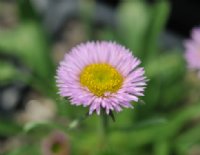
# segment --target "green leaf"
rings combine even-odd
[[[149,13],[149,9],[145,2],[139,1],[127,1],[120,4],[118,11],[118,17],[119,23],[118,32],[122,42],[124,44],[133,51],[134,55],[135,55],[140,58],[143,58],[143,54],[144,38],[146,34],[150,18]]]
[[[124,127],[118,128],[114,128],[113,131],[117,130],[122,132],[125,131],[125,132],[137,130],[143,129],[151,126],[155,126],[164,124],[168,122],[167,119],[159,117],[160,118],[154,118],[138,121],[140,122],[134,122],[131,127],[126,128]]]
[[[0,32],[0,49],[4,49],[0,52],[4,52],[15,55],[21,59],[25,64],[42,77],[46,77],[53,74],[49,72],[52,70],[50,63],[49,50],[48,52],[47,44],[44,37],[42,30],[40,28],[36,23],[32,22],[27,22],[29,23],[24,23],[14,30]]]
[[[154,145],[154,155],[169,155],[170,153],[169,154],[170,147],[169,149],[170,145],[170,141],[169,143],[168,141],[164,139],[165,140],[157,141]]]
[[[100,40],[101,40],[116,41],[117,39],[114,32],[111,28],[104,28],[102,29],[97,32],[98,34],[97,35],[97,39]]]
[[[159,51],[158,50],[158,39],[160,34],[163,30],[166,24],[170,10],[170,5],[168,1],[166,0],[159,0],[161,1],[157,1],[152,5],[150,15],[151,13],[150,24],[149,22],[148,32],[146,35],[146,40],[144,44],[145,44],[144,49],[145,53],[145,57],[149,58],[147,59],[155,58],[155,56],[157,56]]]
[[[22,63],[28,67],[33,73],[33,81],[35,82],[33,86],[39,86],[43,92],[43,93],[48,94],[50,94],[50,92],[54,92],[52,94],[56,92],[54,87],[53,86],[55,85],[54,81],[55,67],[50,57],[49,48],[47,41],[47,39],[44,34],[44,33],[41,28],[37,23],[33,22],[25,22],[27,23],[22,23],[20,26],[15,29],[8,31],[0,31],[0,52],[3,52],[18,57]]]
[[[175,52],[166,52],[166,54],[163,54],[153,59],[147,64],[145,66],[146,74],[149,79],[158,78],[156,79],[161,78],[161,80],[168,84],[181,77],[185,74],[185,62],[183,58],[182,54]]]
[[[17,0],[18,9],[18,13],[21,19],[22,20],[24,21],[32,19],[39,19],[38,15],[36,13],[36,11],[35,11],[33,6],[32,5],[31,0]]]
[[[189,149],[195,144],[199,143],[200,141],[200,125],[197,125],[193,127],[184,133],[183,133],[177,138],[175,142],[176,148],[180,155],[181,154],[186,154]]]
[[[4,83],[5,84],[11,81],[16,80],[16,78],[20,75],[18,70],[12,65],[11,64],[6,62],[0,61],[0,72],[1,70],[0,79],[0,83]]]
[[[167,136],[168,138],[171,137],[169,138],[174,138],[174,137],[182,128],[188,121],[192,121],[191,120],[200,116],[200,105],[199,103],[191,106],[184,107],[183,109],[179,110],[178,109],[175,113],[174,111],[174,115],[170,116],[172,117],[171,120],[164,129],[162,136],[162,137]]]
[[[46,132],[52,130],[50,129],[54,129],[67,130],[67,127],[64,125],[59,124],[54,122],[48,121],[31,121],[33,122],[29,122],[24,125],[23,130],[24,132],[28,133],[35,130],[35,132],[38,128],[38,130],[41,129],[43,129],[39,131],[43,131],[45,129]]]
[[[183,95],[185,91],[184,90],[184,77],[186,70],[185,66],[185,62],[181,54],[179,53],[173,52],[169,52],[167,53],[162,55],[150,61],[145,65],[145,69],[147,76],[150,80],[144,97],[144,100],[148,103],[147,106],[152,109],[159,104],[160,106],[161,107],[166,107],[171,105],[176,104],[184,97]],[[160,103],[161,103],[163,104],[161,106]]]
[[[51,122],[47,121],[43,121],[37,122],[39,121],[33,121],[35,122],[30,122],[25,124],[23,130],[26,132],[30,132],[30,131],[42,126],[51,127],[52,123],[51,125]]]
[[[11,151],[10,150],[7,154],[6,152],[6,155],[40,155],[41,152],[40,151],[39,145],[35,145],[31,144],[32,145],[28,144],[30,145],[26,145],[15,148]]]
[[[0,123],[1,121],[0,126],[0,135],[7,136],[12,136],[20,132],[21,130],[21,129],[20,125],[19,125],[14,122],[10,120],[0,119]]]

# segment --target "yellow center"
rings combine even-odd
[[[108,64],[103,63],[101,64],[93,64],[86,66],[83,70],[80,75],[80,83],[84,86],[88,88],[91,92],[98,96],[105,96],[103,95],[107,92],[113,93],[117,91],[121,86],[123,81],[123,77],[122,76],[115,68]]]

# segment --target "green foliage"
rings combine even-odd
[[[7,84],[11,82],[11,81],[18,80],[24,80],[25,83],[26,79],[28,79],[28,75],[27,74],[26,78],[20,77],[21,74],[19,70],[16,69],[13,65],[9,63],[4,61],[0,61],[0,68],[1,72],[0,77],[0,83]]]
[[[31,1],[19,0],[18,3],[20,9],[19,14],[21,18],[21,23],[14,29],[7,31],[0,31],[0,53],[11,55],[17,58],[32,73],[29,75],[19,70],[13,65],[5,61],[0,61],[0,82],[6,84],[16,79],[25,82],[48,97],[52,98],[57,103],[58,117],[54,120],[48,121],[30,122],[25,124],[23,128],[9,120],[1,120],[0,127],[0,134],[6,136],[18,135],[22,133],[31,139],[28,144],[7,152],[7,155],[37,155],[41,154],[39,141],[44,137],[48,135],[50,131],[57,129],[64,131],[69,135],[70,139],[71,154],[76,155],[172,155],[186,155],[191,147],[200,143],[199,125],[200,111],[200,105],[199,101],[194,103],[186,103],[188,96],[188,90],[187,83],[185,79],[186,67],[181,51],[161,51],[162,47],[159,47],[158,42],[160,34],[164,29],[170,9],[168,0],[161,0],[151,5],[144,0],[139,1],[131,0],[120,3],[116,14],[118,23],[115,29],[110,26],[96,29],[92,23],[92,14],[95,8],[93,3],[81,6],[81,11],[80,20],[84,22],[87,34],[86,38],[101,40],[111,40],[120,42],[133,51],[134,55],[140,58],[145,69],[147,78],[149,79],[145,95],[141,100],[141,103],[134,103],[134,110],[127,109],[120,113],[114,114],[116,118],[116,123],[109,119],[110,129],[106,138],[103,142],[102,134],[99,134],[99,116],[95,115],[88,117],[86,108],[71,106],[68,99],[59,98],[56,94],[55,81],[55,65],[50,56],[51,45],[45,32],[39,23],[37,16],[31,6]]]
[[[146,66],[147,77],[150,79],[149,84],[150,85],[147,89],[145,97],[145,101],[153,108],[158,104],[162,103],[161,107],[162,105],[165,109],[168,106],[172,106],[182,99],[183,99],[184,87],[183,82],[184,84],[185,67],[185,63],[180,53],[173,52],[173,53],[168,52],[165,54],[163,54],[157,58],[149,62]]]
[[[25,22],[15,29],[13,30],[0,32],[0,52],[16,56],[24,64],[31,70],[33,75],[32,80],[33,84],[32,86],[37,88],[46,94],[51,95],[56,92],[55,91],[54,84],[54,79],[55,69],[50,57],[50,53],[46,39],[44,33],[40,27],[39,25],[34,22]],[[48,92],[49,90],[54,92]]]
[[[6,119],[7,120],[1,119],[0,120],[1,124],[0,122],[0,135],[7,136],[12,136],[20,132],[21,131],[21,127],[16,123],[12,121],[10,121]]]
[[[125,2],[121,4],[118,11],[119,25],[118,31],[121,39],[121,42],[124,44],[133,51],[136,56],[140,58],[143,58],[143,54],[142,50],[143,50],[145,34],[147,33],[148,24],[150,19],[148,6],[144,3],[139,1],[135,2]]]
[[[120,41],[133,51],[134,55],[135,55],[146,62],[151,58],[155,58],[158,52],[158,38],[166,23],[170,8],[168,1],[164,0],[165,1],[160,1],[151,5],[147,4],[142,1],[126,1],[121,4],[118,11],[118,21],[119,19],[118,33],[120,37]]]
[[[37,148],[41,146],[37,145],[24,145],[23,147],[17,148],[14,150],[5,154],[6,155],[28,155],[26,154],[33,155],[37,155],[35,154],[40,155],[41,154],[40,150]]]
[[[151,15],[148,29],[148,33],[146,35],[146,39],[144,43],[145,45],[144,49],[146,61],[152,58],[155,59],[155,58],[158,53],[158,44],[157,44],[160,33],[162,32],[164,28],[169,15],[170,7],[169,3],[167,0],[163,0],[154,4],[151,9]]]

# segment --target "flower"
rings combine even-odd
[[[45,155],[68,155],[70,154],[69,147],[69,141],[65,134],[66,133],[64,133],[60,131],[53,131],[47,138],[43,140],[42,145],[42,154]]]
[[[146,82],[146,78],[144,75],[144,70],[142,67],[138,67],[140,61],[132,55],[130,51],[124,47],[116,43],[110,42],[103,41],[99,42],[88,42],[84,44],[81,44],[71,49],[71,51],[65,55],[64,60],[60,64],[58,68],[56,77],[57,81],[57,85],[59,89],[59,94],[64,97],[68,97],[73,105],[83,105],[84,107],[89,106],[89,114],[92,114],[94,110],[98,114],[100,114],[101,108],[105,110],[108,115],[112,111],[121,111],[123,107],[128,108],[134,108],[131,104],[132,100],[133,101],[137,102],[139,96],[143,96],[143,92],[145,88]]]
[[[198,71],[198,72],[200,76],[200,28],[194,28],[191,33],[191,35],[192,39],[188,40],[185,41],[184,45],[186,50],[185,54],[185,58],[188,64],[188,68],[194,70]]]

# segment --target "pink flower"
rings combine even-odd
[[[198,71],[198,72],[200,76],[200,28],[195,28],[192,30],[191,37],[193,37],[189,40],[186,40],[184,44],[185,48],[186,48],[185,57],[186,60],[188,64],[188,68],[191,69]]]
[[[144,75],[144,69],[137,66],[141,63],[138,59],[134,57],[130,51],[124,47],[116,43],[103,41],[101,42],[88,42],[84,44],[81,44],[71,49],[71,51],[65,55],[64,60],[60,62],[57,72],[57,85],[59,89],[59,94],[64,97],[68,97],[73,105],[83,105],[84,107],[89,106],[89,114],[92,114],[94,110],[99,115],[102,108],[108,113],[113,110],[118,112],[122,110],[122,108],[134,108],[131,104],[132,101],[138,102],[138,97],[143,96],[143,92],[145,88],[146,84],[146,78]]]
[[[65,134],[66,133],[64,133],[60,131],[54,131],[54,132],[50,134],[47,138],[43,140],[42,147],[42,155],[69,155],[70,150],[69,145],[69,141]]]

